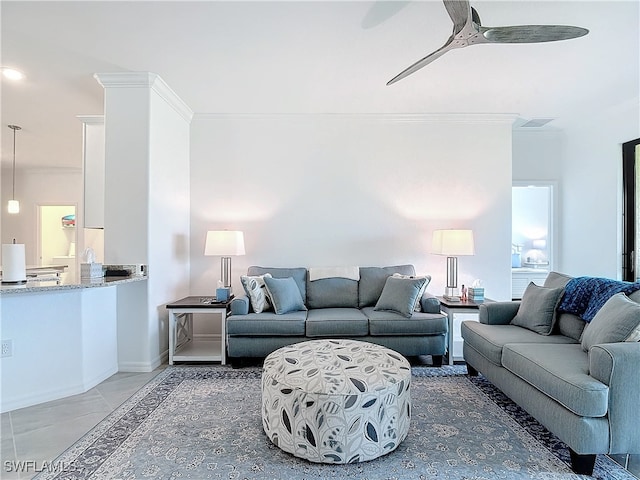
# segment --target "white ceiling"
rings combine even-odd
[[[444,44],[453,27],[441,0],[405,2],[337,1],[227,1],[166,2],[84,1],[61,2],[1,1],[1,64],[22,70],[28,77],[18,84],[2,80],[2,163],[11,161],[12,133],[6,124],[19,124],[17,162],[19,166],[80,166],[81,127],[75,115],[103,113],[103,90],[93,78],[95,72],[148,71],[159,74],[196,113],[512,113],[524,118],[553,117],[552,127],[561,128],[586,117],[639,100],[640,14],[639,1],[472,1],[484,25],[543,24],[568,24],[589,28],[588,36],[568,41],[528,45],[480,45],[453,51],[394,86],[386,86],[387,81],[406,67]]]

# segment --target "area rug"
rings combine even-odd
[[[344,465],[313,464],[281,451],[268,440],[262,429],[260,410],[260,368],[253,367],[236,370],[222,366],[169,366],[52,463],[64,467],[39,473],[37,479],[139,479],[143,478],[230,479],[458,479],[462,480],[505,479],[579,479],[586,478],[630,480],[636,478],[605,456],[599,454],[593,478],[571,473],[566,447],[482,377],[468,378],[465,366],[413,367],[411,392],[413,407],[410,430],[406,440],[392,453],[368,462]]]

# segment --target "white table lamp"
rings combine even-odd
[[[244,239],[243,232],[239,231],[208,231],[206,236],[204,256],[221,256],[221,281],[224,288],[231,288],[231,256],[245,255]]]
[[[446,229],[448,230],[436,230],[433,232],[432,253],[447,256],[447,283],[444,297],[449,300],[453,301],[460,300],[458,293],[457,276],[457,256],[468,255],[474,255],[474,240],[472,230]]]

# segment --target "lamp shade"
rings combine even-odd
[[[244,239],[243,232],[239,231],[208,231],[206,236],[204,256],[228,256],[245,255]]]
[[[474,245],[473,230],[445,229],[447,230],[436,230],[433,232],[432,253],[440,255],[453,256],[474,255]]]

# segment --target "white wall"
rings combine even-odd
[[[459,283],[469,283],[478,277],[484,282],[488,298],[510,299],[511,205],[511,117],[501,116],[280,115],[196,115],[192,123],[191,164],[191,294],[212,294],[219,276],[219,257],[203,257],[205,231],[212,229],[237,229],[245,231],[246,256],[233,258],[233,288],[241,291],[239,276],[252,264],[271,266],[383,265],[413,263],[418,272],[434,276],[428,291],[441,295],[445,286],[446,259],[430,254],[432,230],[440,228],[473,228],[476,238],[476,256],[459,259]]]
[[[562,166],[565,144],[565,133],[561,130],[521,129],[514,130],[513,137],[513,181],[528,181],[532,180],[543,181],[552,181],[561,182]]]
[[[561,258],[561,267],[565,272],[575,275],[594,275],[620,279],[622,274],[622,205],[622,143],[640,137],[640,119],[637,99],[589,120],[579,127],[566,130],[566,150],[562,171],[563,182],[562,199],[564,213],[562,224],[563,250]]]

